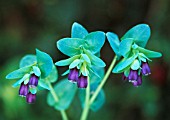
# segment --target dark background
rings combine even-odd
[[[170,0],[0,0],[0,81],[0,120],[48,120],[60,120],[61,118],[60,113],[47,105],[46,100],[47,91],[39,91],[38,94],[36,104],[28,105],[25,100],[18,96],[18,88],[12,88],[11,86],[15,81],[6,80],[5,75],[18,68],[19,60],[26,54],[35,54],[35,47],[50,54],[55,61],[66,58],[68,58],[58,51],[56,47],[56,41],[63,37],[70,37],[71,26],[74,21],[78,22],[84,26],[90,31],[102,30],[106,32],[111,31],[116,33],[121,37],[128,29],[139,23],[146,23],[150,25],[152,32],[151,38],[146,48],[164,53],[161,59],[155,59],[150,64],[153,73],[148,77],[144,78],[142,87],[134,88],[131,84],[121,81],[121,75],[111,75],[108,81],[104,87],[106,95],[106,102],[103,107],[103,108],[96,112],[90,112],[89,117],[90,120],[163,120],[170,120],[170,86],[169,82],[170,51],[169,47],[170,43],[170,13]],[[81,112],[79,99],[75,98],[69,110],[67,110],[68,115],[71,120],[79,119],[80,113]],[[105,46],[102,48],[101,57],[107,64],[106,70],[113,59],[114,54],[106,40]],[[59,68],[59,75],[67,68]]]

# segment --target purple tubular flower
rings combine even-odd
[[[75,82],[73,83],[77,82],[79,75],[79,70],[76,68],[72,68],[74,69],[71,69],[68,76],[68,80],[71,82]]]
[[[142,62],[142,70],[141,71],[143,75],[147,76],[147,75],[151,74],[150,68],[147,62]]]
[[[77,84],[78,88],[86,88],[88,84],[87,77],[87,76],[80,75],[80,76],[77,81]]]
[[[28,84],[25,85],[23,81],[20,86],[19,93],[20,96],[25,97],[26,97],[29,91],[29,89]]]
[[[138,71],[136,70],[132,70],[131,68],[128,78],[128,80],[131,81],[137,80],[138,76]]]
[[[33,93],[29,92],[26,97],[26,99],[27,103],[31,104],[35,102],[36,100],[36,94],[31,94]]]
[[[137,79],[138,80],[131,82],[134,84],[132,85],[136,87],[142,85],[142,76],[140,74]]]
[[[29,86],[34,87],[36,87],[38,85],[38,81],[39,77],[38,77],[34,74],[31,75],[28,85],[29,83]]]

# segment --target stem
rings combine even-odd
[[[50,82],[48,84],[50,88],[50,91],[56,103],[57,101],[58,103],[59,99],[56,93],[55,92],[55,91]],[[61,116],[62,114],[62,119],[64,120],[68,120],[68,118],[65,111],[64,110],[60,110]]]
[[[112,62],[105,75],[99,86],[97,88],[90,100],[90,105],[93,103],[99,93],[101,89],[104,85],[108,78],[116,62],[117,56],[115,56]]]
[[[84,108],[81,116],[80,120],[86,120],[87,118],[87,116],[89,111],[90,103],[89,105],[90,100],[89,102],[90,98],[90,84],[89,84],[86,89],[86,95]],[[90,80],[89,81],[89,76],[88,79],[88,84]]]

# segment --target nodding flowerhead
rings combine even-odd
[[[77,84],[78,88],[87,88],[88,82],[88,77],[86,76],[80,75],[77,81]]]
[[[37,87],[38,83],[39,77],[34,74],[32,74],[30,78],[29,83],[28,83],[30,87]]]
[[[29,87],[27,83],[26,86],[23,81],[20,86],[19,93],[20,96],[25,97],[26,97],[29,91]]]
[[[27,103],[31,104],[35,102],[36,100],[36,94],[31,94],[33,93],[29,92],[26,97],[26,99]]]
[[[151,72],[150,68],[148,64],[148,62],[142,62],[141,69],[142,67],[141,73],[146,76],[150,74],[151,74]]]
[[[78,79],[79,75],[79,71],[76,67],[72,69],[71,69],[68,76],[68,80],[71,82],[76,83]]]

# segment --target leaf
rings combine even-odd
[[[105,40],[105,33],[100,31],[96,31],[98,32],[92,32],[87,35],[84,39],[85,39],[85,49],[87,49],[93,53],[94,54],[100,52],[101,49],[104,44]]]
[[[83,26],[76,22],[74,22],[72,26],[71,35],[72,38],[81,38],[81,39],[85,38],[86,35],[88,35],[88,32]]]
[[[37,66],[33,66],[33,71],[35,75],[39,77],[41,75],[41,71],[40,70]]]
[[[94,55],[89,51],[88,50],[84,50],[85,54],[87,54],[91,61],[91,63],[93,66],[100,67],[105,67],[106,65],[103,60]]]
[[[153,51],[145,49],[141,47],[138,47],[138,50],[143,53],[143,54],[149,58],[157,58],[162,56],[162,54],[158,52]]]
[[[81,54],[81,55],[83,58],[87,63],[91,63],[91,62],[89,58],[86,54]]]
[[[44,80],[40,79],[38,82],[38,86],[39,86],[45,89],[50,90],[49,86],[48,85]]]
[[[100,83],[104,76],[105,72],[104,73],[104,68],[96,67],[92,67],[90,70],[90,84],[96,83]]]
[[[115,53],[117,56],[121,56],[119,52],[119,48],[120,42],[118,37],[115,33],[109,32],[107,32],[106,35],[110,45],[112,49]]]
[[[78,66],[78,64],[82,61],[79,59],[74,60],[69,66],[69,69],[76,68],[74,67]]]
[[[60,39],[57,43],[57,48],[64,54],[71,57],[72,56],[80,54],[80,48],[84,45],[85,41],[83,39],[75,38],[62,38],[64,39]]]
[[[112,72],[115,73],[121,73],[122,72],[131,65],[133,61],[137,58],[138,54],[136,54],[134,55],[129,58],[123,58],[114,68]]]
[[[17,79],[21,78],[26,74],[30,72],[32,68],[32,66],[26,66],[28,67],[23,67],[10,73],[6,76],[6,79]]]
[[[24,56],[21,60],[20,63],[19,67],[20,65],[20,68],[33,65],[36,63],[37,63],[37,59],[35,55],[28,55]]]
[[[80,55],[76,55],[72,57],[64,60],[61,60],[55,63],[55,65],[60,66],[64,66],[69,65],[76,59],[80,58]]]
[[[120,39],[122,40],[128,38],[133,38],[134,42],[138,45],[142,47],[145,47],[150,37],[151,32],[150,27],[146,24],[140,24],[135,26],[125,33],[125,35]]]
[[[52,83],[56,82],[58,78],[58,72],[55,66],[53,64],[53,68],[50,74],[45,78],[43,79],[47,84],[48,82]]]
[[[139,60],[136,59],[136,61],[135,59],[131,66],[131,69],[134,70],[138,70],[140,68],[140,64]]]
[[[95,112],[97,111],[104,105],[105,101],[105,94],[103,89],[101,89],[98,95],[92,104],[91,103],[90,109]]]
[[[67,75],[70,71],[70,69],[66,70],[61,76],[63,76]]]
[[[24,78],[22,78],[13,84],[12,87],[14,87],[14,88],[18,86],[24,81],[28,79],[29,81],[30,74],[26,74],[22,77]]]
[[[131,48],[133,43],[133,39],[129,38],[125,39],[123,39],[120,44],[119,49],[120,54],[124,57],[127,58],[129,55],[131,51]]]
[[[37,58],[38,66],[41,72],[41,78],[44,78],[48,76],[51,72],[53,67],[53,63],[52,59],[48,54],[37,49],[36,50],[36,54]]]
[[[74,84],[71,84],[67,79],[63,79],[65,80],[62,80],[54,86],[55,93],[57,94],[59,100],[58,102],[54,100],[53,96],[52,96],[50,92],[47,97],[47,102],[50,106],[54,106],[55,109],[60,110],[66,110],[70,105],[75,95],[77,88],[78,87]]]

